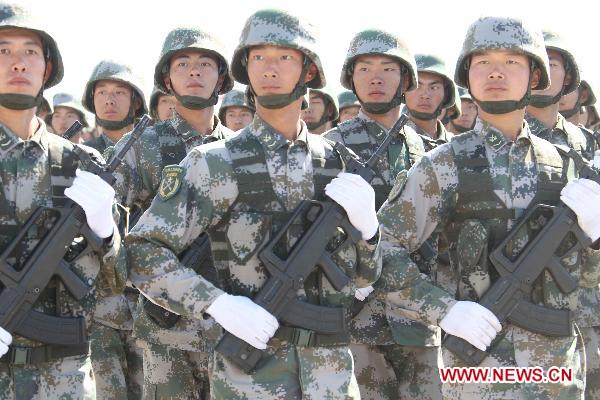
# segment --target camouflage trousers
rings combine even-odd
[[[132,336],[132,331],[119,330],[94,322],[91,331],[91,357],[98,399],[126,399],[133,400],[142,398],[143,372],[142,351],[137,345]]]
[[[301,399],[305,400],[330,399],[361,399],[354,373],[352,354],[347,346],[321,347],[300,347],[274,340],[278,346],[269,346],[259,364],[259,368],[251,374],[247,374],[218,353],[214,351],[210,366],[211,392],[211,399],[284,399],[288,400]]]
[[[143,390],[143,400],[179,400],[198,399],[203,400],[209,398],[209,385],[208,374],[209,354],[200,352],[190,352],[167,346],[138,341],[139,346],[143,348],[144,381]]]
[[[584,381],[583,372],[581,367],[583,354],[582,349],[583,345],[579,337],[551,337],[533,333],[509,324],[505,330],[500,333],[502,337],[492,349],[479,367],[541,367],[546,375],[551,367],[563,367],[572,370],[573,382],[549,383],[458,383],[444,382],[442,386],[443,395],[445,399],[475,400],[496,399],[521,399],[534,400],[545,399],[570,400],[583,399]],[[465,367],[466,365],[442,346],[443,363],[445,367]]]
[[[24,365],[11,365],[0,363],[0,400],[40,400],[57,399],[80,400],[91,400],[96,399],[95,383],[93,378],[91,362],[89,356],[82,356],[66,357],[56,361],[38,364]]]
[[[441,363],[441,352],[439,347],[431,347],[391,345],[384,345],[376,346],[356,344],[352,344],[351,348],[355,362],[355,371],[361,394],[361,399],[393,399],[404,398],[411,399],[438,400],[442,398],[439,370]]]
[[[586,381],[585,400],[600,400],[600,327],[589,327],[580,329],[584,340],[586,357]]]

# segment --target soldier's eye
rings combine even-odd
[[[252,58],[255,60],[259,61],[264,59],[265,58],[261,55],[254,55]]]
[[[293,56],[289,55],[284,55],[280,58],[283,60],[292,60],[293,58]]]
[[[10,53],[9,49],[5,48],[1,49],[0,50],[0,54],[5,54],[5,55]]]

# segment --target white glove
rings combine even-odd
[[[375,205],[375,194],[373,188],[363,178],[356,174],[342,172],[325,187],[325,194],[342,206],[346,212],[349,220],[354,227],[360,231],[364,240],[369,240],[376,234],[379,226],[376,214]]]
[[[9,345],[11,344],[12,340],[12,335],[2,328],[0,326],[0,357],[7,353],[9,349]]]
[[[364,301],[374,290],[373,286],[369,286],[365,287],[356,289],[355,294],[355,298],[359,300],[360,301]]]
[[[78,204],[84,209],[88,225],[92,231],[102,239],[110,237],[113,233],[113,218],[112,209],[115,192],[112,187],[98,176],[89,172],[77,169],[76,176],[71,187],[67,188],[64,192],[66,196],[70,198]]]
[[[600,207],[597,206],[600,204],[600,185],[591,180],[581,178],[570,182],[561,190],[561,199],[577,216],[578,223],[582,230],[595,242],[600,236]]]
[[[491,311],[475,302],[467,301],[459,301],[453,306],[438,325],[447,333],[461,338],[465,340],[482,351],[486,350],[502,327],[498,319]]]
[[[275,333],[279,326],[277,319],[271,314],[248,298],[244,296],[236,296],[225,293],[217,298],[206,310],[223,328],[232,334],[248,343],[254,347],[262,350],[266,349],[268,341]]]

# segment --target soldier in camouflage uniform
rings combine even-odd
[[[439,119],[449,133],[455,133],[449,129],[451,120],[458,118],[463,114],[461,108],[462,104],[459,97],[458,86],[454,85],[455,90],[454,93],[454,101],[453,105],[443,110],[440,115]],[[407,115],[409,110],[406,110]]]
[[[456,134],[465,132],[474,129],[478,114],[478,109],[476,104],[471,97],[467,89],[457,86],[459,95],[459,100],[461,104],[461,114],[456,118],[452,119],[446,127],[451,132]]]
[[[366,161],[385,137],[388,131],[400,116],[400,106],[407,90],[415,90],[417,83],[415,59],[407,45],[396,36],[382,30],[366,30],[355,35],[350,44],[341,75],[341,84],[355,93],[362,107],[357,117],[344,122],[325,134],[327,138],[344,144]],[[408,387],[413,377],[421,372],[420,364],[409,372],[403,363],[400,350],[395,355],[396,344],[408,345],[423,344],[421,338],[415,337],[408,339],[398,336],[400,324],[391,325],[387,317],[387,310],[384,303],[373,297],[361,309],[362,303],[357,303],[358,315],[351,322],[352,343],[351,347],[355,360],[355,367],[362,398],[367,399],[395,399],[402,393],[408,394]],[[397,139],[393,141],[387,153],[377,164],[377,176],[372,183],[376,196],[376,207],[379,208],[386,198],[398,173],[409,169],[425,152],[421,138],[411,127],[405,126]],[[417,395],[415,388],[411,395]],[[363,298],[359,292],[357,298]],[[437,343],[439,347],[439,332]]]
[[[102,127],[102,134],[98,137],[84,143],[102,153],[121,139],[125,133],[131,131],[135,120],[148,112],[140,80],[132,71],[128,65],[109,60],[103,60],[96,65],[86,84],[81,102],[87,110],[95,115],[96,125]]]
[[[542,90],[549,86],[549,64],[541,32],[530,29],[520,19],[488,17],[478,20],[469,28],[456,67],[455,82],[469,89],[480,110],[479,122],[473,130],[458,136],[424,156],[408,173],[398,177],[387,201],[378,213],[381,224],[384,269],[377,284],[386,287],[387,301],[400,307],[415,318],[439,326],[448,334],[460,337],[482,350],[488,348],[501,328],[495,316],[476,302],[498,276],[488,260],[488,251],[496,247],[528,206],[539,203],[554,204],[560,199],[572,208],[585,232],[595,241],[600,235],[599,227],[580,198],[588,196],[597,203],[600,187],[592,181],[582,179],[567,183],[575,174],[570,164],[552,144],[532,134],[527,123],[523,119],[532,88]],[[583,385],[578,338],[573,328],[571,335],[552,337],[532,332],[506,322],[496,344],[488,349],[488,355],[480,367],[540,367],[546,370],[552,366],[572,368],[574,381],[561,383],[444,383],[444,397],[457,399],[506,398],[530,399],[551,398],[582,399]],[[415,250],[440,225],[450,240],[451,258],[460,273],[457,295],[459,302],[425,280],[405,254]],[[546,270],[536,284],[531,298],[535,303],[551,308],[567,308],[574,312],[580,303],[578,290],[564,294]],[[594,254],[583,251],[573,256],[564,257],[561,261],[575,281],[579,281],[582,263]],[[522,249],[536,225],[527,225],[517,233],[518,239],[511,243],[509,258]],[[444,366],[449,367],[466,365],[442,346]]]
[[[321,135],[332,128],[339,116],[338,105],[338,101],[329,88],[325,88],[321,89],[309,89],[309,107],[303,111],[302,118],[305,122],[310,133]]]
[[[88,126],[84,110],[80,102],[74,98],[71,94],[65,93],[56,93],[53,98],[53,105],[54,111],[51,116],[51,122],[54,134],[62,135],[77,119],[84,127]],[[74,143],[81,143],[81,131],[79,133],[71,137],[70,141]]]
[[[590,113],[588,109],[596,104],[596,98],[594,92],[588,81],[582,79],[577,90],[563,96],[559,102],[559,113],[570,122],[579,127],[586,138],[589,147],[588,154],[593,154],[595,151],[600,149],[600,136],[589,127]]]
[[[151,95],[149,103],[150,113],[155,122],[162,121],[172,118],[173,114],[174,114],[176,101],[175,97],[167,94],[161,90],[155,87]]]
[[[43,120],[45,120],[46,116],[52,114],[52,107],[44,95],[42,98],[42,103],[37,107],[36,108],[36,115],[42,119]]]
[[[250,300],[264,284],[268,275],[256,252],[286,220],[301,200],[329,196],[345,208],[351,222],[363,236],[356,246],[365,255],[358,260],[355,245],[345,245],[335,260],[353,279],[340,293],[317,269],[298,290],[298,296],[303,301],[324,306],[350,306],[356,287],[369,286],[379,275],[379,265],[374,256],[378,240],[373,191],[367,183],[356,175],[344,173],[340,157],[332,148],[333,143],[320,136],[309,134],[299,115],[307,88],[322,88],[326,83],[319,57],[314,51],[316,40],[312,25],[280,10],[261,10],[252,15],[245,25],[232,60],[232,72],[237,81],[248,85],[256,100],[256,113],[252,124],[233,137],[193,149],[178,166],[172,166],[164,173],[158,195],[131,233],[128,240],[132,282],[153,301],[194,321],[202,321],[207,314],[212,315],[222,328],[253,346],[265,350],[260,363],[251,375],[246,373],[216,351],[211,366],[211,397],[218,399],[273,398],[297,399],[338,398],[359,399],[347,334],[326,335],[289,325],[278,326],[278,321],[268,312]],[[179,263],[176,256],[204,230],[210,236],[215,264],[222,278],[216,286]],[[293,241],[296,235],[292,232],[289,239]]]
[[[227,93],[234,85],[220,42],[208,33],[196,28],[176,28],[167,35],[155,68],[154,81],[156,88],[175,97],[175,110],[171,119],[157,122],[145,131],[128,154],[124,164],[116,171],[117,181],[116,187],[117,197],[124,206],[136,210],[133,214],[146,210],[158,190],[164,166],[178,163],[196,146],[221,140],[233,136],[233,132],[222,125],[214,110],[219,94]],[[218,328],[212,319],[179,318],[165,310],[148,310],[154,304],[143,296],[139,296],[134,326],[134,334],[144,351],[144,399],[167,398],[172,399],[207,398],[209,392],[208,373],[209,348],[205,337],[210,331]],[[136,221],[130,221],[128,226],[133,226]],[[176,322],[168,322],[172,318],[176,318]],[[114,147],[119,148],[121,142]]]
[[[3,77],[0,82],[0,173],[2,184],[0,188],[0,252],[4,250],[17,234],[32,213],[40,206],[61,207],[69,197],[84,209],[88,225],[104,244],[102,250],[78,255],[70,264],[70,268],[90,289],[80,301],[74,298],[58,278],[53,278],[33,306],[34,310],[50,316],[85,318],[88,333],[97,301],[112,293],[122,290],[126,281],[125,255],[121,247],[121,239],[114,220],[114,190],[96,175],[78,169],[80,163],[73,144],[47,131],[44,122],[35,116],[35,107],[41,103],[43,89],[59,84],[63,76],[63,66],[61,56],[54,39],[40,28],[21,7],[2,3],[0,7],[0,67]],[[95,399],[95,386],[87,341],[81,344],[50,344],[27,338],[16,334],[12,337],[0,327],[0,399]],[[32,251],[39,241],[48,231],[42,226],[29,232],[19,248],[26,253]],[[8,79],[20,78],[29,82],[13,86]],[[10,256],[8,263],[15,263],[15,256]],[[16,253],[16,257],[25,257],[24,253]]]
[[[219,117],[223,124],[233,131],[237,131],[244,128],[250,124],[253,118],[255,110],[255,106],[249,102],[247,97],[244,91],[234,89],[227,93],[224,97],[219,110]]]
[[[592,106],[585,107],[588,114],[587,122],[586,120],[585,124],[586,128],[587,128],[595,132],[599,131],[600,123],[600,116],[595,105],[592,105]]]
[[[344,91],[338,95],[339,118],[338,119],[337,124],[344,122],[357,116],[359,112],[360,108],[360,103],[357,98],[355,94],[351,91]]]

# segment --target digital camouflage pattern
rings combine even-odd
[[[563,94],[568,94],[577,89],[580,85],[580,71],[574,55],[570,50],[573,46],[568,43],[567,42],[564,37],[557,32],[547,30],[543,30],[543,35],[545,46],[547,50],[553,50],[561,54],[562,57],[565,64],[565,70],[571,77],[571,82],[563,88]]]
[[[393,34],[377,29],[370,29],[358,33],[352,40],[348,49],[341,72],[340,81],[343,87],[352,91],[352,71],[356,58],[362,55],[370,55],[374,54],[387,56],[401,63],[408,70],[410,83],[408,91],[415,89],[417,86],[417,68],[413,53],[405,42]]]
[[[53,107],[55,111],[57,107],[67,107],[72,109],[76,111],[79,115],[79,120],[86,128],[88,125],[83,107],[81,103],[72,95],[68,93],[58,93],[53,96]],[[98,151],[102,154],[101,150]]]
[[[426,72],[437,75],[443,79],[444,87],[446,94],[441,106],[442,110],[454,106],[455,106],[456,94],[456,86],[451,75],[448,71],[445,62],[437,56],[429,54],[418,54],[414,56],[417,66],[417,74],[420,72]]]
[[[44,122],[38,118],[39,128],[30,140],[24,141],[20,139],[5,126],[0,125],[0,173],[2,184],[0,194],[0,222],[3,227],[20,227],[38,206],[52,205],[48,149],[51,144],[72,151],[73,145],[56,135],[48,133]],[[125,253],[116,227],[113,234],[113,243],[108,252],[102,256],[94,252],[79,258],[72,264],[72,269],[90,288],[90,292],[80,301],[75,300],[59,280],[54,281],[34,306],[34,310],[53,315],[65,317],[85,316],[89,333],[92,326],[92,318],[99,302],[106,297],[123,290],[127,276]],[[54,398],[87,399],[95,396],[95,386],[91,372],[90,357],[83,355],[63,358],[55,361],[38,364],[10,365],[0,362],[0,398]],[[13,346],[36,347],[44,344],[15,335],[13,339]],[[5,247],[13,236],[5,231],[0,236],[0,247]],[[37,244],[39,238],[34,234],[27,245],[30,250]],[[70,185],[72,178],[65,177],[65,185]]]
[[[330,88],[327,86],[321,89],[309,89],[309,97],[311,93],[318,93],[325,101],[325,113],[327,113],[328,107],[329,105],[333,106],[333,112],[329,120],[330,121],[334,121],[338,119],[339,115],[339,106],[338,99]]]
[[[549,71],[549,63],[541,31],[532,28],[529,24],[522,20],[514,18],[484,17],[474,22],[469,28],[456,64],[454,80],[457,85],[468,88],[468,64],[473,53],[480,51],[497,49],[514,51],[528,55],[539,69],[541,73],[540,82],[535,89],[542,90],[548,87],[550,82]]]
[[[454,303],[454,298],[425,280],[406,255],[416,249],[438,228],[448,231],[457,212],[457,190],[459,183],[457,159],[484,156],[489,164],[489,174],[494,193],[503,208],[516,209],[518,216],[529,206],[536,192],[538,174],[563,176],[563,160],[551,144],[532,135],[526,122],[515,141],[509,141],[497,129],[480,119],[476,129],[455,137],[450,142],[426,154],[411,170],[405,179],[398,179],[393,193],[378,213],[382,231],[383,271],[378,285],[384,286],[389,293],[386,297],[387,301],[401,308],[408,316],[426,323],[438,325],[440,320]],[[550,337],[533,333],[507,323],[500,335],[501,339],[480,366],[539,366],[545,369],[556,366],[573,368],[575,381],[571,384],[445,384],[443,390],[446,398],[581,398],[583,386],[580,355],[577,336],[561,337]],[[489,235],[481,221],[472,219],[464,221],[461,232],[455,242],[461,273],[457,294],[459,299],[476,301],[490,285],[493,278],[488,269],[487,256],[479,260],[483,246],[487,246]],[[536,291],[537,301],[547,307],[577,309],[579,301],[578,291],[568,294],[561,293],[549,273],[545,272]],[[574,279],[578,280],[589,253],[585,250],[575,257],[567,257],[562,260]],[[465,365],[442,347],[444,366],[448,367]],[[527,241],[528,231],[519,232],[512,248],[516,253]],[[509,220],[508,230],[514,225],[515,220]]]
[[[222,44],[219,40],[209,33],[196,28],[180,27],[169,32],[163,44],[159,59],[155,67],[154,74],[154,85],[159,89],[165,93],[172,93],[165,85],[164,76],[167,74],[170,60],[176,52],[186,50],[193,50],[204,51],[209,53],[216,57],[219,61],[220,72],[224,78],[221,86],[217,94],[223,94],[229,92],[233,87],[234,83],[230,73],[228,62],[224,56],[225,52]]]
[[[338,99],[339,111],[341,112],[344,108],[353,106],[357,106],[360,107],[360,103],[356,95],[351,91],[344,91],[338,95]]]
[[[157,111],[158,103],[160,99],[161,96],[167,95],[167,94],[157,87],[155,86],[151,94],[149,102],[149,109],[150,115],[154,121],[158,121],[159,117]]]
[[[192,271],[181,266],[176,256],[204,230],[209,234],[214,255],[225,250],[229,256],[214,260],[218,267],[229,271],[231,284],[235,293],[253,297],[262,286],[268,275],[257,256],[257,250],[268,239],[270,227],[265,214],[244,211],[243,202],[233,206],[239,192],[232,165],[231,154],[225,144],[245,143],[242,139],[255,141],[265,153],[266,166],[260,162],[253,165],[257,172],[266,167],[275,194],[280,204],[271,204],[274,210],[293,210],[301,200],[313,198],[314,192],[312,160],[313,151],[326,158],[333,158],[331,143],[319,136],[308,134],[305,123],[296,141],[289,142],[256,115],[253,122],[233,138],[194,148],[180,164],[183,170],[183,182],[177,193],[166,200],[157,197],[127,238],[132,281],[140,291],[162,306],[194,322],[204,320],[204,311],[223,292]],[[317,347],[300,347],[274,337],[270,342],[259,368],[249,376],[215,352],[211,369],[211,396],[215,398],[257,398],[264,397],[307,398],[338,397],[359,398],[358,389],[353,373],[352,356],[347,346]],[[316,289],[308,286],[299,290],[300,298],[317,296],[321,305],[350,305],[356,288],[367,286],[377,278],[379,267],[374,257],[375,247],[361,240],[358,246],[364,256],[358,259],[354,245],[344,248],[336,260],[353,279],[341,292],[336,291],[326,278],[318,281]],[[334,178],[339,169],[324,170]]]
[[[239,107],[244,107],[248,109],[254,113],[255,109],[255,106],[249,102],[247,97],[245,91],[233,89],[224,96],[220,107],[218,116],[221,121],[225,121],[225,115],[227,108],[232,106]]]
[[[551,129],[546,128],[542,122],[527,112],[525,118],[528,123],[533,134],[554,144],[564,145],[573,149],[588,160],[593,159],[593,152],[585,136],[577,126],[569,122],[560,114],[557,115],[557,121],[555,126]]]

